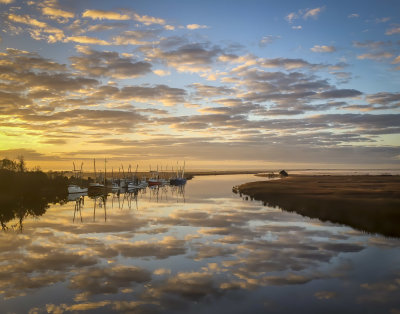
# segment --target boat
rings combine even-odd
[[[149,187],[150,186],[164,185],[166,181],[164,179],[160,178],[158,170],[158,165],[157,167],[157,171],[151,171],[151,168],[150,171],[150,177],[147,181]]]
[[[144,189],[149,185],[147,181],[143,180],[139,181],[136,182],[138,183],[134,183],[132,182],[128,183],[127,189],[129,190],[138,189]]]
[[[88,192],[94,194],[94,193],[96,194],[100,192],[104,192],[105,190],[105,185],[98,182],[97,183],[96,168],[95,158],[94,160],[94,176],[95,182],[93,182],[89,183]]]
[[[170,185],[182,185],[186,184],[187,180],[186,178],[171,178],[170,181]]]
[[[88,192],[88,188],[84,188],[80,186],[77,184],[72,184],[68,185],[68,192],[69,194],[84,193]],[[74,166],[73,173],[73,179],[74,181],[78,181],[79,180],[82,184],[82,171],[83,163],[81,163],[81,167],[80,169],[76,169],[75,164],[73,161],[73,168]]]
[[[70,184],[68,187],[68,192],[69,194],[84,193],[88,192],[88,188],[83,188],[79,186],[74,184]]]
[[[169,182],[171,184],[169,185],[173,185],[177,186],[186,184],[187,180],[184,176],[185,167],[185,163],[184,161],[184,165],[182,169],[180,171],[178,167],[177,168],[176,176],[175,178],[171,178]]]
[[[162,185],[162,183],[160,179],[154,178],[149,179],[147,182],[149,187],[150,186]]]

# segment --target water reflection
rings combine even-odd
[[[75,221],[75,217],[78,212],[79,212],[80,217],[80,221],[83,222],[82,215],[82,211],[81,211],[84,204],[84,195],[76,195],[78,196],[74,197],[75,201],[74,214],[73,218],[73,222]]]
[[[344,224],[356,229],[373,234],[378,233],[385,236],[396,237],[400,237],[400,212],[399,210],[400,202],[372,202],[367,200],[363,201],[332,200],[328,201],[320,200],[316,201],[300,200],[293,201],[290,197],[282,198],[277,199],[275,198],[265,203],[271,206],[278,206],[286,211],[293,212],[312,218],[316,218],[323,221],[329,221],[335,223]]]
[[[4,312],[33,313],[89,312],[94,313],[128,312],[151,313],[266,313],[293,313],[300,309],[305,312],[386,312],[400,310],[399,296],[400,286],[400,240],[364,234],[351,228],[324,222],[262,205],[257,202],[246,202],[230,192],[233,185],[253,180],[250,176],[198,177],[188,183],[183,194],[171,187],[89,198],[81,196],[62,206],[53,204],[39,219],[26,218],[23,233],[2,233],[0,244],[0,289],[2,296],[1,306]]]
[[[53,196],[43,195],[34,189],[33,191],[19,191],[19,193],[0,194],[0,223],[3,230],[20,230],[22,233],[23,227],[23,221],[28,217],[35,217],[43,215],[49,207],[51,203],[64,203],[66,200],[66,195],[61,199],[57,196]]]

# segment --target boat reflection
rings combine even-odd
[[[87,193],[72,194],[68,195],[68,202],[75,202],[74,208],[73,221],[79,220],[83,222],[82,212],[85,202],[85,197],[88,197],[93,203],[93,217],[92,221],[96,222],[96,214],[100,208],[104,210],[104,221],[107,222],[107,206],[111,205],[111,209],[115,208],[122,209],[130,209],[134,208],[139,211],[139,206],[140,200],[147,196],[146,202],[165,203],[163,202],[185,203],[185,184],[182,185],[156,185],[145,188],[137,189],[120,189],[109,191],[104,190],[95,192],[91,191]]]
[[[75,222],[75,217],[77,213],[78,211],[79,213],[81,222],[83,222],[82,218],[82,214],[81,210],[84,204],[84,196],[86,195],[82,195],[80,196],[75,198],[75,204],[74,211],[73,222]]]

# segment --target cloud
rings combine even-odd
[[[392,64],[396,64],[400,63],[400,55],[396,57],[392,62]]]
[[[289,23],[293,23],[294,20],[298,18],[298,15],[296,13],[292,12],[288,14],[285,18]]]
[[[364,60],[364,59],[377,60],[379,61],[380,60],[391,58],[393,57],[393,54],[389,52],[383,51],[380,52],[368,53],[360,55],[357,56],[357,59]]]
[[[67,19],[73,18],[75,16],[73,12],[65,11],[57,8],[51,7],[45,7],[41,9],[43,14],[48,16],[57,18],[60,17]]]
[[[186,25],[186,28],[190,30],[203,29],[210,28],[206,25],[193,24],[190,24]]]
[[[336,51],[336,48],[334,46],[318,45],[313,46],[315,47],[310,48],[311,51],[316,52],[321,52],[323,53],[332,52]]]
[[[292,29],[299,30],[303,29],[301,28],[303,27],[299,25],[297,26],[292,26]]]
[[[259,45],[260,47],[264,47],[280,38],[280,36],[267,35],[269,36],[265,36],[260,40]]]
[[[316,95],[315,96],[315,97],[324,99],[329,98],[344,98],[361,96],[363,94],[359,91],[354,89],[338,89],[336,90],[332,90],[319,93]]]
[[[386,42],[382,41],[376,41],[366,40],[368,41],[361,42],[357,41],[353,41],[353,46],[359,48],[364,48],[371,49],[371,50],[383,48],[386,46],[390,46],[393,44],[389,41]]]
[[[175,26],[171,25],[165,25],[164,28],[165,29],[170,31],[175,30]]]
[[[125,31],[119,35],[114,37],[113,39],[115,44],[120,45],[144,45],[149,44],[149,41],[152,41],[157,40],[157,36],[160,34],[161,30],[155,29],[149,29],[145,30]]]
[[[174,50],[163,51],[159,48],[149,49],[145,51],[147,57],[154,60],[158,60],[174,68],[180,72],[202,72],[210,70],[214,61],[222,51],[219,47],[215,46],[211,47],[207,44],[186,44]]]
[[[325,10],[325,7],[317,7],[319,8],[307,9],[301,9],[296,12],[291,12],[284,18],[291,24],[297,19],[301,17],[306,20],[307,19],[311,17],[312,18],[316,19],[321,12]]]
[[[0,0],[0,4],[10,4],[14,2],[14,0]]]
[[[320,7],[318,8],[310,9],[306,9],[304,15],[303,13],[303,18],[306,19],[311,18],[309,17],[316,18],[317,18],[320,13],[326,8],[324,7]]]
[[[94,76],[105,76],[122,79],[139,77],[151,72],[151,64],[143,61],[135,61],[129,57],[121,57],[117,52],[93,50],[87,47],[78,46],[77,48],[80,53],[81,51],[81,56],[70,57],[72,67],[84,73]]]
[[[156,75],[161,76],[166,76],[171,74],[171,72],[169,71],[164,70],[160,69],[155,70],[153,71]]]
[[[69,36],[71,37],[66,37],[64,40],[64,42],[74,42],[84,44],[104,45],[110,45],[110,43],[104,40],[93,37],[85,36]]]
[[[184,89],[176,88],[172,88],[168,86],[164,85],[157,85],[152,87],[146,86],[127,86],[122,88],[119,93],[114,96],[117,99],[134,100],[140,102],[158,102],[162,103],[167,106],[172,106],[181,103],[185,102],[186,91]]]
[[[357,13],[351,13],[353,14],[349,14],[348,17],[349,18],[358,18],[361,16]]]
[[[99,32],[113,30],[119,28],[124,28],[128,26],[128,24],[115,22],[116,23],[98,24],[89,26],[87,29],[88,32]]]
[[[196,91],[196,95],[202,98],[205,97],[220,97],[218,96],[233,94],[233,90],[224,86],[214,86],[206,85],[199,83],[194,83],[190,86],[193,87]]]
[[[400,27],[393,27],[393,28],[386,30],[385,34],[387,35],[391,35],[400,33]]]
[[[400,107],[400,93],[379,92],[381,93],[371,94],[367,95],[366,98],[367,102],[371,105],[364,108],[367,110],[387,110],[396,109]]]
[[[50,43],[54,43],[60,41],[64,38],[64,32],[60,29],[51,26],[46,23],[33,18],[28,15],[24,15],[8,14],[7,16],[8,20],[14,22],[23,24],[28,25],[32,27],[32,29],[28,29],[30,36],[34,39],[39,40],[46,39]],[[43,33],[52,34],[43,36]]]
[[[113,12],[113,11],[93,10],[88,10],[90,9],[86,10],[82,13],[82,17],[90,18],[94,20],[104,20],[102,19],[111,20],[130,20],[131,18],[128,14]]]
[[[144,24],[145,25],[157,24],[162,25],[166,24],[166,21],[163,19],[145,15],[140,15],[136,13],[133,16],[135,20]]]
[[[281,67],[286,69],[289,70],[301,68],[316,68],[321,67],[321,65],[313,64],[309,63],[309,62],[302,59],[282,58],[276,58],[270,59],[264,58],[266,59],[260,59],[258,64],[262,67],[270,68],[277,67]]]
[[[23,156],[28,160],[42,161],[47,160],[58,160],[59,158],[57,157],[40,153],[32,149],[16,148],[17,149],[12,149],[0,150],[0,155],[4,158],[8,158],[15,159],[19,156]]]
[[[381,18],[376,18],[375,21],[377,23],[385,23],[389,21],[390,20],[392,19],[389,17],[383,17]]]

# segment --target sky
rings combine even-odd
[[[23,155],[30,167],[38,166],[45,170],[71,169],[73,163],[84,163],[84,170],[91,170],[93,158],[108,159],[107,168],[138,164],[143,171],[156,166],[168,168],[185,161],[189,170],[222,169],[341,168],[400,168],[400,2],[395,0],[365,1],[225,1],[142,0],[128,1],[94,1],[60,0],[34,1],[0,0],[0,157],[14,158]]]

